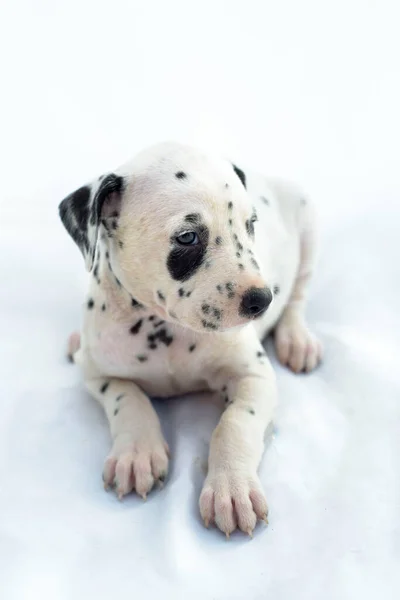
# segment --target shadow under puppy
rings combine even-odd
[[[81,366],[88,391],[105,407],[113,442],[102,473],[106,487],[114,484],[120,498],[134,490],[144,498],[156,481],[164,481],[168,470],[169,451],[149,397],[174,396],[188,392],[211,390],[221,393],[226,407],[211,438],[208,472],[200,498],[200,511],[206,525],[214,523],[228,536],[237,527],[251,535],[258,519],[267,519],[267,504],[257,472],[264,446],[264,434],[276,406],[276,386],[274,373],[260,341],[273,328],[278,359],[296,372],[311,371],[321,359],[321,343],[309,332],[304,319],[305,294],[312,270],[315,247],[315,230],[312,206],[296,188],[284,182],[269,180],[255,173],[246,173],[231,163],[180,144],[164,143],[142,151],[132,162],[75,191],[61,202],[59,209],[63,224],[82,252],[91,275],[81,334],[71,334],[68,353]]]

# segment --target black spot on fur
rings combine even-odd
[[[169,346],[173,341],[173,337],[169,334],[165,328],[161,329],[148,335],[148,340],[151,344],[156,342],[157,341],[161,342],[162,343],[167,346]]]
[[[193,292],[189,291],[186,293],[186,297],[190,297],[191,293]]]
[[[227,389],[227,385],[224,385],[221,390],[223,392],[225,392]]]
[[[276,295],[278,295],[280,292],[280,287],[277,285],[275,285],[273,289],[273,293]]]
[[[130,333],[134,335],[138,334],[140,330],[143,323],[143,319],[140,319],[136,322],[137,323],[130,328]]]
[[[226,286],[227,291],[233,291],[234,287],[233,283],[231,282],[227,282],[225,288]]]
[[[136,299],[132,297],[131,300],[131,306],[134,308],[141,308],[142,306]]]
[[[227,405],[229,402],[229,397],[226,395],[224,399],[224,401]]]
[[[229,291],[231,292],[228,292],[228,298],[231,299],[235,296],[235,293],[233,291]]]
[[[238,266],[240,270],[244,270],[244,265],[242,263],[238,263]]]
[[[178,293],[180,297],[183,297],[185,294],[185,292],[183,288],[179,288]]]
[[[205,303],[203,303],[201,308],[202,308],[203,313],[208,314],[209,314],[210,310],[210,305]]]
[[[152,349],[153,350],[157,348],[157,344],[155,342],[151,342],[149,345],[149,349]]]
[[[105,254],[107,261],[109,258],[109,251],[107,250]]]
[[[179,172],[175,173],[175,177],[179,179],[185,179],[187,177],[186,173],[182,171],[177,171]]]
[[[148,357],[145,355],[137,355],[137,360],[138,358],[139,362],[144,362],[148,360]]]
[[[259,270],[259,266],[257,262],[254,258],[255,257],[251,257],[251,262],[254,267]]]
[[[268,205],[269,205],[269,200],[264,196],[260,196],[261,201],[265,204]]]
[[[261,351],[257,351],[257,357],[260,358],[264,356],[266,356],[265,352]]]
[[[148,320],[151,321],[153,321],[155,319],[155,315],[150,315],[152,316],[149,316]]]
[[[222,293],[222,287],[219,283],[216,287],[217,290],[221,293]]]
[[[117,279],[119,278],[115,276],[115,280],[118,286],[121,287],[122,284],[121,283],[119,279]]]
[[[196,344],[191,344],[193,345],[189,346],[189,352],[193,352],[195,350],[196,346]]]
[[[249,236],[252,237],[254,236],[254,224],[252,220],[248,219],[245,224],[246,228],[246,230]]]
[[[123,243],[120,239],[118,242],[120,248],[122,249],[124,244]]]
[[[232,226],[233,222],[232,219],[230,219],[228,220],[229,226]]]
[[[118,222],[115,220],[113,220],[112,223],[112,227],[115,231],[118,227]]]
[[[153,323],[153,327],[156,328],[164,324],[166,322],[163,320],[159,320],[161,321],[155,322]]]
[[[244,187],[246,188],[246,177],[244,172],[238,167],[234,164],[232,163],[233,168],[235,172],[241,181]]]
[[[234,232],[233,237],[236,243],[238,241],[238,237],[236,233],[235,234]]]
[[[164,294],[160,291],[157,291],[158,298],[163,302],[165,302],[165,298]]]
[[[106,307],[105,303],[103,303],[101,309],[103,312],[106,310]]]
[[[87,307],[89,310],[93,309],[93,308],[95,304],[93,299],[91,298],[90,298],[87,303]]]
[[[228,203],[228,210],[232,210],[233,208],[233,203],[234,202],[230,201]]]
[[[117,415],[119,411],[119,410],[117,407],[114,411],[114,416],[118,416]]]
[[[101,386],[100,391],[101,393],[105,393],[107,390],[110,384],[109,382],[106,382]]]
[[[253,415],[255,415],[255,411],[252,409],[248,409],[248,412]]]
[[[239,252],[242,252],[243,250],[243,246],[239,241],[237,244],[237,248]]]
[[[119,394],[121,395],[117,396],[116,401],[117,402],[119,402],[124,396],[124,394]]]
[[[158,337],[161,343],[165,344],[168,347],[173,341],[173,337],[167,333],[165,329],[163,329],[158,332]]]
[[[236,255],[237,258],[240,258],[241,257],[241,253],[239,252],[237,252]]]
[[[221,236],[217,236],[215,239],[215,244],[217,245],[221,245],[222,241],[222,237]]]
[[[202,324],[204,328],[209,329],[215,330],[217,329],[217,325],[214,324],[214,323],[206,321],[207,320],[202,320]]]
[[[220,309],[216,308],[214,308],[213,311],[214,317],[218,320],[220,320],[222,315],[222,313]]]

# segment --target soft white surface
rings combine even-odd
[[[1,98],[0,103],[1,234],[0,239],[0,384],[0,596],[3,600],[115,598],[312,599],[399,598],[400,520],[400,411],[399,407],[400,293],[398,247],[400,235],[399,141],[400,137],[399,39],[397,1],[337,1],[160,2],[2,1],[0,11]],[[283,175],[301,182],[319,204],[322,228],[321,257],[308,312],[310,322],[326,344],[326,363],[313,375],[296,377],[277,366],[280,396],[275,433],[269,440],[261,472],[270,507],[270,528],[259,527],[252,542],[237,533],[228,543],[216,530],[206,531],[199,520],[197,505],[209,437],[218,417],[218,408],[204,399],[174,400],[158,406],[173,456],[170,479],[164,490],[150,495],[146,504],[133,496],[121,503],[101,489],[101,468],[109,447],[109,436],[102,410],[83,391],[78,370],[65,362],[63,355],[67,334],[78,325],[85,277],[81,258],[57,220],[57,202],[87,179],[123,162],[145,144],[169,138],[196,141],[225,152],[272,175]]]

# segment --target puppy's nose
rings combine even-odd
[[[239,310],[239,313],[243,316],[251,318],[255,318],[261,316],[266,311],[272,300],[272,294],[270,289],[266,287],[262,288],[251,287],[243,294]]]

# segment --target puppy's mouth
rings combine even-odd
[[[169,313],[164,307],[157,304],[155,311],[156,311],[158,316],[159,316],[163,319],[168,320],[173,320]]]
[[[171,310],[168,306],[167,299],[163,294],[160,299],[160,294],[156,302],[155,311],[160,318],[172,322],[180,322],[180,319],[176,313],[173,308]]]

